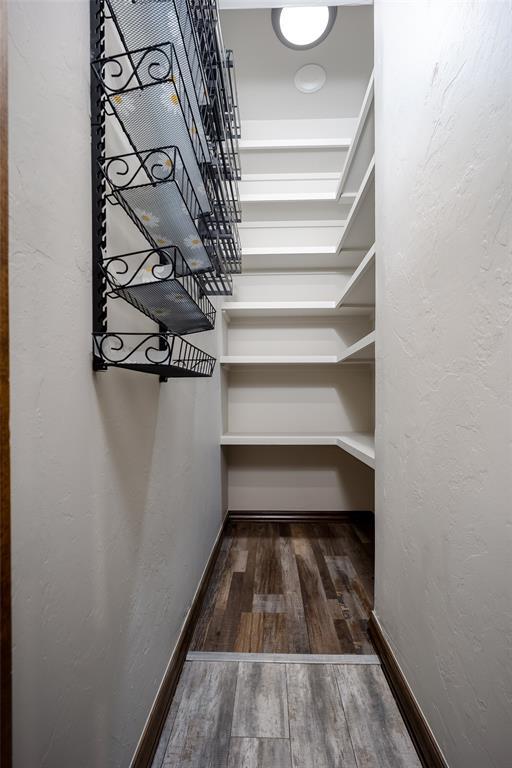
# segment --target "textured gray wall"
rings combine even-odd
[[[377,337],[376,610],[403,669],[452,768],[506,768],[512,748],[512,267],[510,230],[512,177],[510,169],[512,68],[511,63],[512,17],[510,2],[435,2],[375,2],[376,54]]]
[[[90,248],[89,5],[87,0],[72,2],[9,2],[10,55],[11,251],[14,619],[14,751],[16,768],[127,768],[221,522],[220,412],[218,379],[175,381],[160,385],[156,377],[123,371],[93,375],[90,366]],[[147,327],[142,316],[127,307],[121,327]],[[215,352],[215,333],[197,342]]]

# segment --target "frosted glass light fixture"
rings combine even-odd
[[[298,50],[303,50],[311,48],[322,42],[327,36],[331,30],[336,18],[337,10],[335,6],[321,5],[317,6],[296,6],[272,9],[272,22],[275,33],[282,43],[288,47]]]

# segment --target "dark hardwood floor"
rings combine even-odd
[[[218,559],[191,645],[191,651],[317,654],[365,654],[374,652],[367,631],[367,623],[373,603],[373,522],[366,517],[362,522],[276,523],[232,522],[228,524]]]

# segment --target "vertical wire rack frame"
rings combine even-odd
[[[216,359],[183,339],[180,335],[212,329],[216,313],[206,294],[225,294],[231,291],[231,272],[240,271],[240,247],[235,223],[239,216],[239,202],[217,181],[226,182],[231,172],[218,173],[217,159],[225,136],[212,117],[215,113],[198,48],[196,28],[188,0],[91,0],[91,107],[93,195],[92,205],[93,225],[93,366],[95,370],[117,367],[157,374],[164,380],[169,376],[211,376]],[[107,253],[107,201],[122,207],[148,242],[150,249],[113,256]],[[108,328],[108,299],[121,298],[159,324],[157,333],[111,332]],[[133,152],[106,157],[106,119],[115,116]],[[120,42],[113,55],[106,55],[107,21],[113,24]]]

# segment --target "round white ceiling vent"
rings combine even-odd
[[[316,92],[320,90],[326,82],[327,76],[325,71],[320,65],[314,64],[309,64],[300,68],[295,74],[294,81],[296,88],[303,93],[307,94]]]

